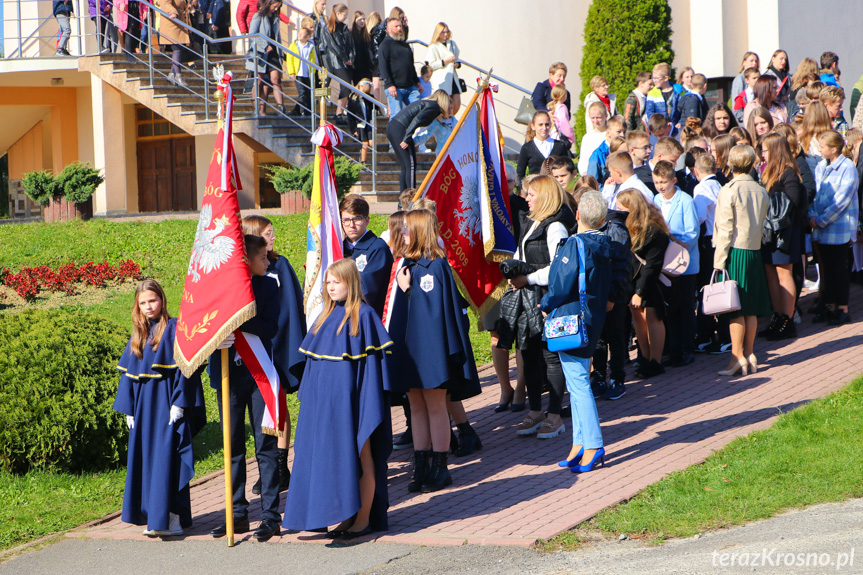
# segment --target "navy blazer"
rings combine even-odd
[[[248,320],[237,329],[241,331],[253,334],[259,337],[266,350],[267,354],[272,358],[272,340],[278,334],[281,299],[278,282],[274,278],[267,276],[253,276],[251,280],[256,302],[257,311],[256,316]],[[211,381],[211,386],[215,389],[221,389],[221,350],[217,350],[210,358],[208,369]],[[251,374],[244,364],[237,365],[235,360],[236,348],[232,345],[229,349],[229,374],[231,379],[240,378],[251,378]]]
[[[378,316],[382,317],[394,259],[387,243],[378,237],[372,232],[367,230],[363,237],[351,248],[348,239],[343,240],[344,256],[354,259],[360,272],[363,295],[367,303],[374,309]]]

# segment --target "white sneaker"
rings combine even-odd
[[[174,513],[169,513],[169,525],[167,530],[155,530],[145,531],[144,534],[153,537],[159,537],[183,535],[184,531],[180,524],[179,515]]]
[[[820,281],[816,281],[814,282],[810,280],[806,279],[804,281],[804,287],[809,290],[814,291],[818,291],[820,286]]]

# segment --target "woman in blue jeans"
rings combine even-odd
[[[610,238],[599,231],[607,215],[607,203],[598,191],[589,191],[580,198],[576,215],[579,231],[559,248],[550,268],[548,292],[542,299],[541,308],[546,314],[556,310],[555,317],[581,314],[589,341],[586,346],[559,352],[572,407],[573,445],[567,458],[557,464],[570,469],[574,473],[591,471],[597,463],[604,464],[605,453],[598,414],[589,381],[590,365],[609,306],[608,293],[610,287],[613,250]],[[579,288],[579,275],[583,270],[585,275],[584,308]]]

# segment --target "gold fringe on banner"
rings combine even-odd
[[[236,312],[210,339],[206,345],[195,354],[192,358],[188,359],[184,357],[176,340],[174,347],[174,358],[181,372],[187,377],[191,377],[194,372],[215,352],[218,345],[228,336],[250,319],[254,318],[257,312],[256,307],[256,302],[253,301],[248,304]]]

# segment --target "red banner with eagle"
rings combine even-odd
[[[256,314],[256,305],[246,258],[237,191],[241,189],[233,146],[231,125],[233,98],[230,88],[230,78],[227,74],[218,87],[225,97],[225,121],[217,136],[208,172],[203,202],[188,267],[177,323],[177,332],[175,344],[175,359],[182,372],[188,376],[204,363],[226,337]]]

